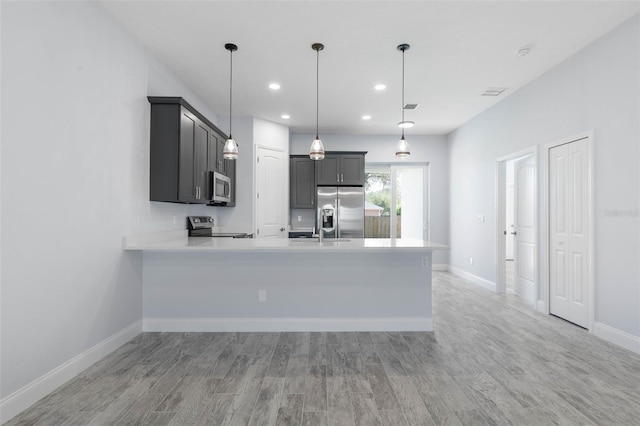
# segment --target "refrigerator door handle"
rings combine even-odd
[[[336,237],[339,238],[341,237],[340,215],[341,211],[341,204],[340,206],[341,201],[339,197],[336,200],[336,213],[335,211],[336,218],[335,218],[337,226],[336,227]]]

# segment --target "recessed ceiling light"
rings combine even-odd
[[[487,89],[486,89],[484,93],[481,94],[481,96],[498,96],[504,92],[508,88],[498,87],[491,87]]]
[[[279,85],[281,84],[275,83],[270,83],[269,86],[270,89],[273,90],[279,90],[281,86]]]
[[[377,91],[381,91],[386,89],[386,85],[384,84],[376,84],[374,87],[375,90]]]
[[[401,128],[409,128],[414,127],[415,123],[412,121],[402,121],[398,123],[398,126]]]
[[[516,54],[520,56],[524,56],[528,55],[531,51],[532,50],[532,46],[531,45],[527,45],[522,47],[516,51]]]
[[[286,114],[282,114],[281,117],[283,119],[290,119],[290,115]]]
[[[369,115],[363,115],[362,118],[362,120],[370,120],[371,118],[371,116]]]

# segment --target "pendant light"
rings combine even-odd
[[[402,103],[401,107],[402,115],[402,121],[398,124],[402,129],[401,137],[397,144],[395,154],[397,158],[404,159],[410,156],[410,152],[409,145],[405,139],[404,132],[405,127],[407,127],[407,123],[404,119],[404,81],[405,77],[404,64],[404,52],[410,48],[410,44],[401,44],[397,46],[398,50],[402,51]]]
[[[232,75],[233,71],[232,58],[233,52],[238,49],[237,45],[230,43],[225,44],[225,49],[230,52],[230,66],[229,107],[229,137],[224,145],[223,152],[223,158],[230,160],[236,160],[238,157],[238,147],[235,141],[232,136]]]
[[[323,160],[325,157],[325,152],[323,144],[319,137],[318,126],[318,121],[319,113],[318,115],[319,105],[319,51],[324,49],[324,45],[320,43],[315,43],[311,46],[316,52],[317,59],[316,76],[316,135],[314,140],[311,145],[309,157],[313,160]]]

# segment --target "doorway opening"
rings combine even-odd
[[[535,308],[538,298],[538,213],[537,204],[538,196],[537,173],[537,148],[532,148],[497,159],[496,236],[496,293],[516,293],[528,304]]]
[[[367,164],[365,168],[365,238],[381,238],[420,239],[429,240],[428,165],[419,165]]]

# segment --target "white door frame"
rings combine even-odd
[[[496,159],[496,186],[495,190],[496,204],[495,224],[496,254],[496,284],[495,291],[499,294],[506,294],[506,242],[504,236],[506,217],[506,165],[507,161],[531,155],[533,155],[535,164],[536,175],[534,180],[535,184],[534,192],[535,242],[536,246],[535,257],[536,267],[534,273],[534,279],[536,283],[536,300],[538,300],[540,292],[539,269],[539,248],[540,240],[539,235],[538,186],[538,147],[534,146]]]
[[[592,332],[595,319],[595,229],[594,225],[595,211],[594,160],[594,131],[586,131],[545,145],[542,166],[543,185],[544,191],[544,222],[542,226],[542,262],[540,266],[540,277],[543,281],[539,283],[539,288],[545,290],[545,294],[538,302],[538,310],[547,314],[550,314],[550,276],[549,257],[551,253],[549,231],[550,209],[549,190],[550,179],[549,158],[549,151],[553,148],[583,139],[587,140],[589,156],[587,184],[588,188],[587,214],[588,228],[590,233],[588,258],[590,263],[587,286],[587,292],[589,307],[588,331]]]
[[[286,196],[284,197],[286,205],[284,211],[283,223],[286,229],[288,227],[289,217],[289,203],[290,199],[289,194],[289,184],[290,173],[288,169],[289,165],[288,154],[285,149],[259,144],[254,144],[253,151],[253,162],[252,169],[254,170],[253,183],[253,232],[256,233],[258,229],[258,219],[257,196],[259,186],[258,181],[257,165],[259,150],[264,149],[283,153],[286,157],[284,162],[287,169],[285,172],[284,185],[283,191],[285,191]],[[284,232],[288,233],[288,229]]]

